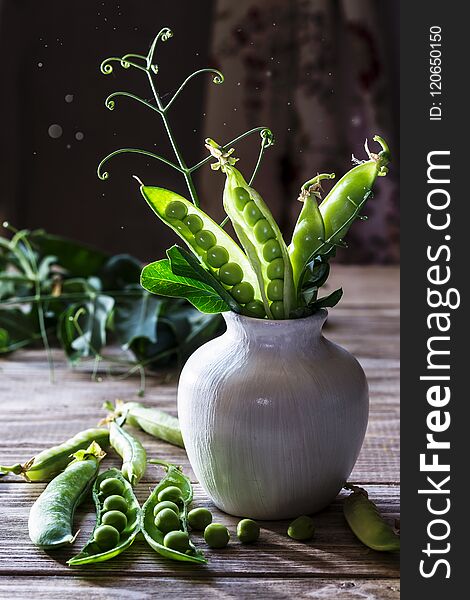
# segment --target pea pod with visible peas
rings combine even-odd
[[[106,561],[120,554],[132,544],[140,530],[140,506],[135,496],[131,485],[123,476],[119,470],[112,468],[99,475],[93,487],[93,497],[96,508],[96,523],[91,537],[79,554],[68,561],[68,565],[75,566]]]
[[[248,185],[241,173],[233,166],[235,159],[230,158],[231,151],[224,153],[219,145],[210,139],[206,139],[206,148],[220,161],[212,166],[219,167],[227,176],[223,197],[224,208],[246,253],[257,276],[262,298],[263,304],[252,305],[254,317],[263,317],[265,312],[268,318],[287,319],[292,308],[295,308],[295,291],[292,275],[292,269],[288,251],[278,226],[266,204],[256,190]],[[242,296],[248,301],[248,293]]]
[[[299,198],[303,205],[293,232],[291,244],[289,245],[288,250],[292,266],[294,283],[298,290],[302,275],[309,261],[323,243],[325,239],[325,228],[322,216],[319,210],[317,199],[320,198],[321,184],[321,180],[334,178],[335,174],[320,174],[307,182],[302,186]]]
[[[243,312],[249,314],[252,308],[260,298],[260,294],[257,278],[248,259],[242,250],[228,234],[214,221],[206,214],[189,201],[175,193],[162,188],[145,186],[141,186],[141,192],[152,209],[161,220],[168,225],[184,240],[191,250],[218,281],[223,284],[233,298],[241,305],[245,305]]]
[[[104,457],[104,453],[98,444],[94,442],[85,450],[79,450],[74,455],[74,459],[63,472],[53,479],[32,506],[29,516],[28,525],[30,539],[36,546],[46,549],[53,549],[74,542],[76,535],[71,534],[75,509],[85,497],[98,472],[100,460]]]
[[[132,486],[136,485],[146,471],[147,459],[146,452],[140,441],[135,438],[121,427],[116,421],[111,421],[109,424],[110,444],[122,458],[123,462],[121,471],[125,478],[130,482]]]
[[[340,244],[347,231],[359,214],[366,201],[372,194],[372,187],[377,177],[386,175],[388,171],[387,165],[391,159],[389,147],[383,138],[377,135],[372,139],[379,143],[382,149],[378,154],[370,152],[366,144],[366,151],[370,159],[361,163],[354,167],[340,179],[321,203],[319,209],[323,219],[325,230],[325,243],[316,251],[320,254],[324,254],[330,251],[333,246]]]
[[[176,466],[157,460],[150,460],[149,462],[163,466],[166,471],[166,475],[155,488],[143,506],[141,516],[141,530],[148,544],[161,555],[169,559],[203,564],[207,562],[201,551],[197,550],[189,538],[187,518],[189,505],[193,497],[193,492],[190,480]],[[173,504],[177,506],[178,514],[175,514]]]
[[[107,429],[103,428],[91,428],[81,432],[59,445],[54,446],[41,452],[32,458],[23,465],[18,463],[10,466],[0,466],[0,471],[4,472],[4,474],[11,473],[21,476],[28,481],[43,482],[49,481],[65,469],[71,461],[71,455],[81,450],[85,449],[94,441],[103,448],[109,446],[109,433]]]
[[[178,419],[170,414],[153,407],[147,407],[137,402],[127,402],[117,401],[115,406],[108,402],[103,406],[111,412],[113,417],[123,417],[126,423],[134,427],[139,428],[156,438],[166,441],[174,445],[184,448],[184,443],[182,437]]]
[[[400,549],[400,539],[395,533],[392,528],[383,518],[380,514],[376,505],[369,499],[366,491],[360,487],[349,485],[345,487],[353,492],[344,500],[343,507],[343,511],[347,522],[353,532],[360,541],[370,548],[379,551],[396,551]]]

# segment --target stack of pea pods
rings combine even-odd
[[[193,498],[193,489],[190,480],[179,467],[157,459],[148,460],[146,452],[140,441],[123,427],[125,421],[155,437],[184,448],[177,419],[155,408],[147,407],[135,402],[118,403],[114,407],[110,402],[104,405],[111,413],[104,421],[108,426],[84,430],[61,444],[43,451],[23,465],[0,466],[0,475],[11,473],[22,476],[30,482],[50,482],[31,507],[28,524],[30,539],[38,547],[49,551],[73,544],[78,533],[72,534],[75,509],[91,493],[96,509],[96,523],[90,538],[80,552],[67,562],[71,567],[106,561],[124,552],[141,533],[151,548],[165,558],[206,565],[207,559],[191,540],[189,531],[201,531],[207,545],[214,549],[226,548],[231,538],[226,525],[214,523],[212,513],[205,507],[190,508]],[[346,521],[358,539],[367,546],[378,551],[399,551],[399,538],[361,487],[344,485],[352,492],[343,503]],[[144,475],[148,463],[159,465],[166,471],[141,508],[133,489]],[[287,526],[286,534],[294,540],[305,542],[314,537],[315,529],[313,518],[302,514]],[[237,539],[244,544],[253,544],[260,536],[260,525],[248,518],[243,518],[237,525]],[[100,463],[109,445],[122,458],[122,469],[111,468],[99,473]]]
[[[227,175],[223,196],[224,209],[241,244],[242,249],[225,230],[196,205],[175,193],[162,188],[141,185],[141,193],[157,216],[180,236],[204,268],[231,298],[230,308],[244,315],[257,318],[284,319],[308,316],[320,307],[333,305],[328,303],[319,304],[317,297],[318,288],[326,281],[325,267],[338,246],[344,245],[343,239],[352,223],[358,218],[367,200],[372,197],[372,188],[377,177],[386,175],[390,152],[386,142],[379,135],[373,138],[382,147],[378,154],[370,152],[366,144],[368,159],[357,164],[337,182],[325,198],[321,201],[321,181],[334,178],[335,174],[319,174],[302,185],[299,197],[301,209],[292,237],[291,243],[287,246],[272,213],[257,191],[249,185],[235,165],[237,159],[211,139],[206,139],[206,147],[218,161],[211,166]],[[157,286],[154,281],[150,291],[166,295],[179,295],[173,286],[170,292],[163,286]],[[146,287],[144,268],[142,284]],[[321,274],[312,280],[312,273]]]

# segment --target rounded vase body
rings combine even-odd
[[[246,317],[233,313],[224,313],[228,331],[201,347],[189,359],[183,369],[178,386],[178,414],[187,454],[199,482],[218,508],[232,515],[262,519],[284,519],[319,511],[334,499],[349,476],[362,446],[368,419],[368,386],[363,370],[355,358],[344,349],[324,338],[321,331],[328,312],[323,310],[308,318],[291,320],[265,320]]]

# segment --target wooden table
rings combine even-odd
[[[295,542],[286,537],[287,522],[263,522],[260,541],[254,547],[240,545],[235,534],[237,519],[222,514],[213,507],[196,481],[183,450],[156,441],[142,433],[149,455],[180,464],[193,479],[196,505],[207,505],[214,512],[215,520],[225,523],[232,533],[232,541],[227,549],[220,551],[205,550],[210,562],[204,567],[164,560],[139,539],[128,551],[111,561],[78,569],[67,568],[65,561],[83,545],[93,527],[94,517],[91,501],[80,509],[76,520],[80,533],[73,548],[46,553],[32,546],[28,538],[27,521],[30,506],[44,488],[44,484],[28,484],[11,476],[0,480],[0,516],[2,527],[0,544],[0,598],[26,597],[31,594],[36,598],[144,598],[148,597],[211,598],[303,598],[362,599],[367,598],[394,599],[399,597],[399,564],[397,556],[370,550],[357,541],[346,525],[342,514],[341,496],[328,508],[315,516],[317,527],[315,539],[309,543]],[[340,305],[331,311],[325,334],[352,352],[360,361],[368,376],[371,402],[370,420],[364,446],[349,481],[366,486],[372,498],[391,522],[399,515],[399,340],[398,269],[393,267],[334,267],[330,287],[342,285],[347,293]],[[104,378],[101,383],[91,382],[89,369],[71,370],[56,352],[56,384],[50,384],[48,368],[43,351],[21,351],[0,362],[0,392],[2,416],[0,439],[0,465],[21,461],[87,427],[94,426],[103,413],[101,406],[104,400],[135,399],[138,386],[135,379],[117,381]],[[148,380],[145,402],[175,413],[176,378],[157,376]],[[150,466],[145,478],[137,487],[137,496],[142,502],[162,474]],[[104,460],[107,466],[118,465],[116,458],[111,455]]]

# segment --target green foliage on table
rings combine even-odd
[[[0,355],[42,343],[52,366],[50,347],[60,346],[72,365],[87,359],[95,360],[95,377],[101,361],[124,366],[126,373],[140,372],[143,386],[144,367],[155,368],[184,362],[193,351],[221,331],[222,319],[218,314],[202,314],[186,300],[151,294],[140,286],[141,262],[135,258],[125,254],[112,256],[94,248],[40,230],[32,231],[18,231],[7,224],[3,225],[12,234],[8,237],[0,237]],[[184,275],[186,252],[174,247],[168,253],[169,259],[160,263],[176,262]],[[211,289],[207,282],[193,281],[182,277],[188,284],[188,290],[193,285],[206,291],[210,301]],[[121,347],[122,355],[110,354],[105,351],[111,345]],[[158,262],[145,268],[150,277]],[[194,301],[194,294],[188,293],[188,299]]]

